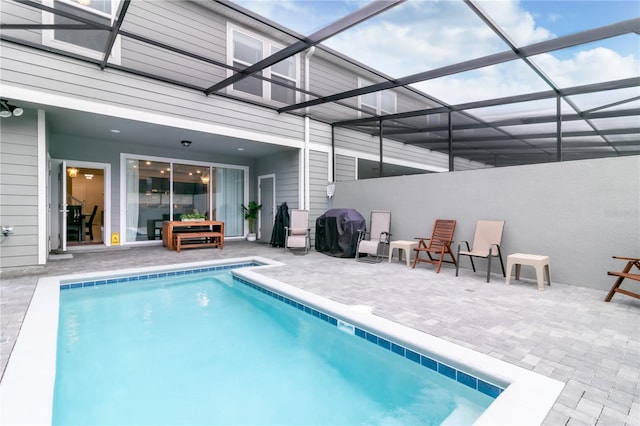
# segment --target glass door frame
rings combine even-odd
[[[172,157],[162,157],[150,155],[126,153],[120,153],[120,210],[119,214],[120,224],[120,245],[148,245],[161,243],[157,240],[127,241],[127,224],[127,160],[136,160],[161,162],[170,164],[170,179],[169,183],[170,191],[170,204],[169,217],[173,217],[173,176],[174,164],[189,165],[208,168],[209,172],[213,169],[217,168],[242,170],[244,175],[243,184],[243,201],[245,205],[249,202],[249,166],[245,166],[229,164],[198,161],[191,160]],[[215,189],[212,185],[208,185],[209,191],[209,211],[210,213],[215,195]],[[236,237],[227,237],[230,239],[245,239],[244,234]]]

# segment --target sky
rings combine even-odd
[[[410,0],[363,23],[327,40],[323,44],[393,77],[401,77],[504,51],[509,49],[471,10],[462,0]],[[516,45],[523,46],[630,19],[640,17],[640,2],[632,0],[476,0],[476,4],[490,16]],[[640,35],[634,34],[536,56],[531,58],[553,82],[562,88],[617,79],[640,76]],[[520,60],[448,77],[415,84],[417,88],[451,104],[488,99],[550,89]],[[238,4],[304,35],[308,35],[367,4],[365,0],[234,0]]]

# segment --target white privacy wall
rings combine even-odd
[[[472,240],[476,221],[482,219],[506,221],[502,247],[506,268],[506,255],[518,252],[550,256],[552,283],[555,282],[608,290],[613,282],[606,271],[622,269],[623,261],[611,259],[613,255],[640,257],[640,156],[624,157],[443,173],[384,178],[345,182],[338,182],[332,206],[357,209],[368,221],[371,209],[388,209],[392,211],[392,240],[409,239],[420,236],[430,236],[435,219],[457,219],[454,252],[459,241]],[[533,277],[533,268],[522,267],[523,277]],[[468,257],[463,257],[461,267],[471,269]],[[486,260],[480,259],[475,264],[486,271]],[[441,273],[454,274],[452,268],[444,268]],[[501,271],[498,266],[491,269],[495,272]]]

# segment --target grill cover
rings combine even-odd
[[[358,230],[366,230],[366,222],[362,215],[354,209],[330,209],[316,219],[315,250],[334,257],[352,258],[355,257],[358,237]]]

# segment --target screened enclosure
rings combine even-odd
[[[304,116],[332,125],[334,135],[346,128],[378,138],[379,165],[364,165],[360,178],[421,172],[410,168],[385,168],[386,142],[391,141],[448,155],[449,170],[453,170],[455,157],[492,167],[640,154],[640,9],[635,1],[608,1],[508,2],[475,0],[455,1],[372,1],[367,3],[315,1],[302,2],[302,8],[285,12],[283,2],[218,0],[192,2],[204,11],[239,25],[226,25],[224,34],[176,27],[169,14],[145,13],[148,2],[124,0],[17,0],[3,3],[1,40],[81,59],[102,69],[109,68],[200,91],[204,97],[220,96],[260,106],[285,114]],[[161,11],[164,1],[153,2]]]

